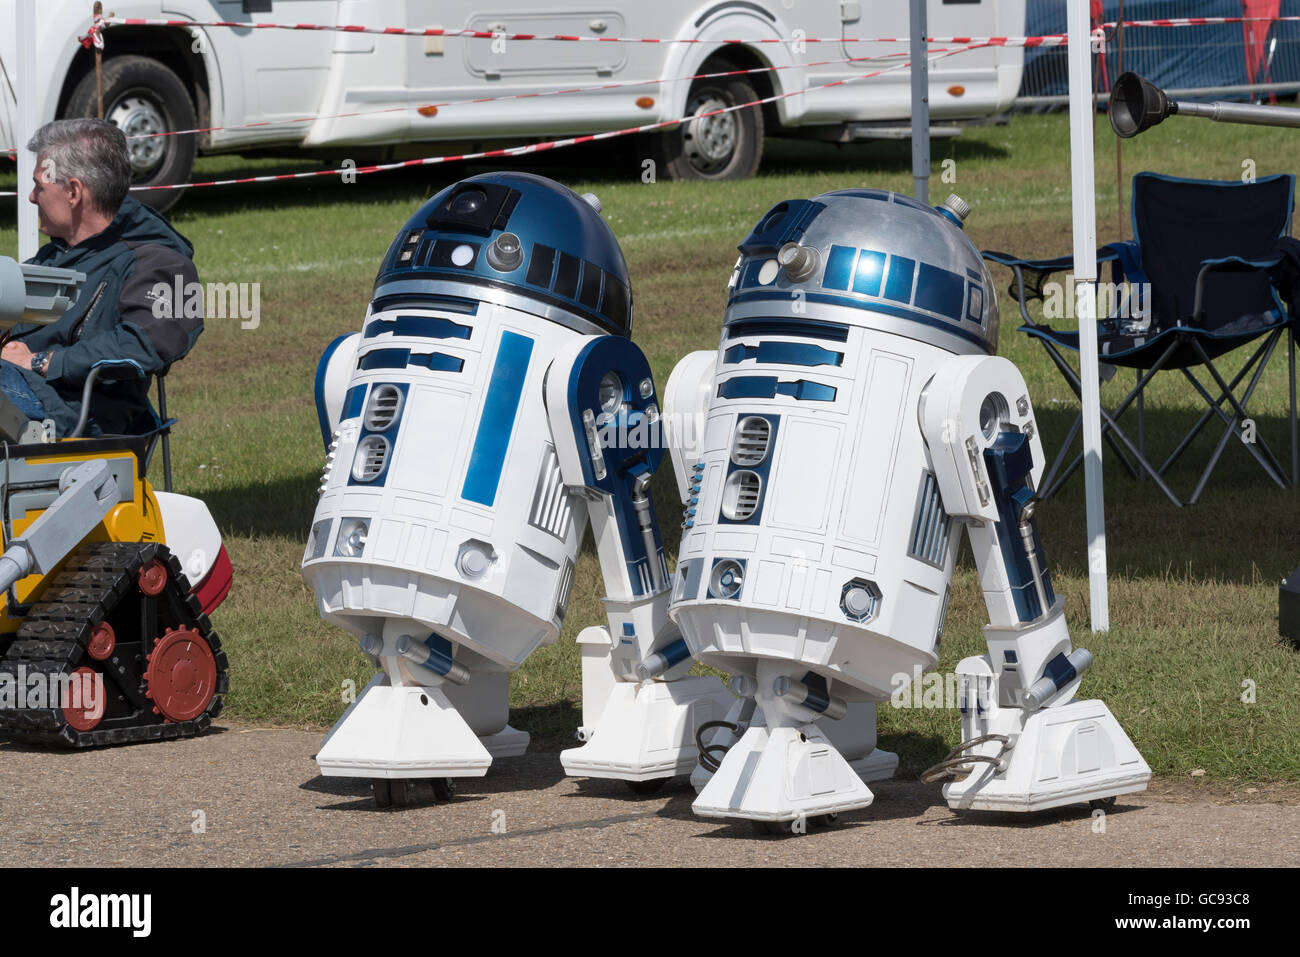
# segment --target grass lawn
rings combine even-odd
[[[176,226],[195,243],[201,279],[261,283],[261,323],[243,330],[237,320],[212,320],[194,353],[168,378],[169,404],[180,419],[173,446],[177,490],[204,498],[218,520],[235,566],[236,586],[213,618],[231,655],[231,685],[226,715],[240,720],[325,727],[341,713],[343,682],[365,683],[370,670],[351,637],[323,625],[298,572],[323,457],[311,393],[316,360],[332,337],[359,329],[378,262],[401,224],[436,189],[486,167],[462,165],[365,178],[350,186],[332,179],[193,191],[172,212]],[[1097,656],[1081,692],[1105,699],[1158,775],[1186,775],[1197,769],[1222,782],[1300,781],[1300,653],[1277,639],[1277,582],[1300,562],[1298,494],[1272,485],[1242,447],[1230,447],[1199,505],[1177,510],[1149,484],[1132,481],[1107,450],[1106,489],[1111,631],[1090,635],[1082,478],[1076,478],[1038,512],[1057,591],[1064,594],[1074,639]],[[638,159],[608,150],[566,151],[524,167],[598,194],[630,265],[635,299],[635,339],[647,354],[661,389],[675,361],[690,350],[716,347],[735,245],[774,202],[854,185],[911,191],[909,144],[807,145],[770,141],[761,176],[749,181],[711,185],[641,181]],[[1057,115],[1015,117],[1009,125],[968,129],[958,140],[934,143],[933,202],[954,190],[975,207],[966,227],[977,246],[1042,257],[1071,251],[1068,118]],[[512,724],[534,733],[535,749],[567,747],[581,711],[576,631],[604,620],[598,564],[589,539],[582,558],[564,635],[534,656],[511,678]],[[1124,146],[1125,177],[1143,168],[1203,178],[1238,179],[1247,163],[1259,175],[1295,171],[1296,133],[1175,119]],[[1028,380],[1050,456],[1066,433],[1078,405],[1039,347],[1015,331],[1019,316],[1004,290],[1010,276],[994,268],[1003,291],[1001,353],[1017,363]],[[959,741],[957,713],[885,707],[880,712],[881,744],[903,755],[902,776],[913,776]],[[973,562],[965,549],[956,573],[940,668],[949,673],[961,657],[983,652],[984,609]],[[1191,387],[1170,376],[1148,393],[1147,430],[1151,446],[1168,449],[1199,414]],[[1259,434],[1287,464],[1286,357],[1281,347],[1253,402]],[[1102,119],[1096,156],[1099,242],[1118,237],[1114,138]],[[306,168],[308,161],[214,158],[201,161],[198,176]],[[675,487],[667,461],[654,486],[668,550],[675,554],[679,535]],[[1171,474],[1174,488],[1186,497],[1221,430],[1211,428]],[[0,254],[16,252],[13,200],[0,201]],[[1111,405],[1132,385],[1124,372],[1102,388]],[[12,172],[0,175],[0,189],[13,189]]]

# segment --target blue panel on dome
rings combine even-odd
[[[857,252],[853,247],[838,245],[832,245],[823,278],[822,284],[824,288],[846,290],[850,281]]]
[[[945,316],[954,320],[960,320],[962,315],[965,281],[960,275],[927,263],[922,263],[919,268],[916,288],[915,307]]]
[[[863,250],[858,260],[853,286],[853,290],[858,293],[873,296],[879,295],[884,270],[885,254],[874,250]]]
[[[899,302],[910,303],[916,262],[911,259],[895,255],[890,258],[888,279],[885,286],[884,297]]]

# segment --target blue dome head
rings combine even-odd
[[[880,189],[847,189],[780,203],[767,212],[740,246],[741,257],[731,283],[727,319],[773,315],[790,318],[792,300],[801,303],[796,316],[879,329],[936,345],[955,353],[997,353],[998,304],[991,278],[980,254],[961,226],[971,207],[954,195],[935,208],[908,197]]]
[[[493,299],[553,320],[623,336],[631,335],[632,299],[626,263],[614,235],[598,211],[598,204],[545,177],[521,172],[495,172],[470,177],[444,189],[427,202],[405,223],[383,260],[375,283],[377,296],[381,286],[401,281],[405,295],[411,293],[410,281],[427,282],[429,293]]]

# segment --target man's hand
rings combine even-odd
[[[30,364],[33,353],[22,341],[11,341],[4,345],[3,349],[0,353],[0,358],[26,369],[30,369]]]

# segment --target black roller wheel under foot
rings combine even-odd
[[[15,689],[23,689],[22,700],[0,699],[0,738],[61,748],[81,748],[190,737],[206,732],[222,707],[222,696],[228,689],[227,659],[178,562],[165,546],[155,543],[96,542],[80,546],[34,602],[23,610],[24,620],[0,659],[0,674]],[[35,685],[46,692],[38,698],[29,690]]]
[[[634,794],[644,796],[652,795],[660,791],[663,787],[672,778],[656,778],[658,779],[642,780],[638,781],[630,780],[625,781],[626,785]]]
[[[805,824],[799,827],[799,819],[779,822],[767,821],[751,821],[755,834],[762,835],[797,836],[806,833],[809,828],[816,827],[820,828],[833,826],[837,821],[839,817],[838,813],[819,815],[804,819]]]

